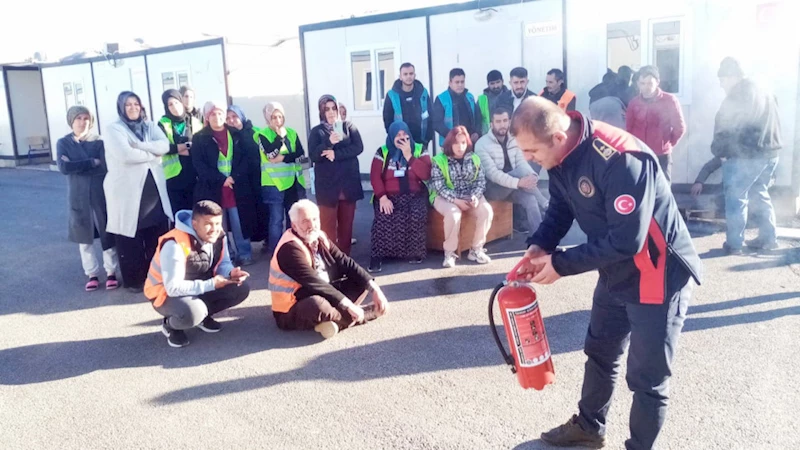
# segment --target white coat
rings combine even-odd
[[[169,152],[169,142],[163,132],[153,122],[148,122],[144,142],[139,140],[123,121],[116,121],[108,126],[103,135],[106,162],[108,171],[103,184],[106,200],[108,216],[106,231],[112,233],[132,238],[136,235],[142,191],[147,177],[148,171],[152,172],[159,194],[165,215],[172,220],[173,216],[167,191],[161,156]]]

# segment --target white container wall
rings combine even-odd
[[[431,16],[431,46],[435,93],[430,93],[435,96],[446,90],[449,80],[449,72],[452,68],[459,67],[465,70],[467,88],[477,98],[487,86],[486,75],[490,70],[500,70],[507,85],[510,81],[510,70],[518,66],[524,66],[529,72],[529,89],[538,94],[544,85],[546,72],[553,68],[562,69],[561,2],[557,0],[544,0],[492,8],[491,15],[480,14],[474,10]]]
[[[404,62],[410,62],[415,65],[417,79],[430,90],[425,17],[325,30],[313,31],[304,33],[310,121],[312,128],[319,123],[317,100],[324,94],[332,94],[348,108],[348,119],[354,122],[361,134],[365,150],[359,158],[361,174],[369,173],[372,159],[377,148],[385,143],[386,134],[382,117],[384,95],[398,78],[400,65]],[[380,78],[373,77],[374,72],[381,74]]]
[[[254,47],[249,45],[228,44],[225,48],[228,72],[228,87],[232,102],[242,108],[245,114],[255,127],[265,127],[266,122],[263,116],[263,109],[267,102],[276,101],[282,104],[285,109],[286,126],[293,128],[298,134],[304,149],[306,149],[308,131],[305,124],[305,102],[303,94],[303,83],[302,66],[299,39],[293,39],[282,43],[276,47],[260,46],[257,50],[260,57],[253,58]],[[281,61],[280,70],[275,70],[274,61]],[[312,124],[316,123],[312,116]]]
[[[161,97],[162,93],[168,89],[178,89],[184,85],[189,85],[195,89],[197,107],[201,108],[206,101],[212,100],[217,102],[226,103],[225,78],[225,71],[223,61],[222,45],[218,44],[209,46],[147,55],[147,68],[149,76],[149,85],[152,101],[151,109],[154,122],[160,119],[165,113]]]
[[[77,104],[85,106],[97,116],[95,105],[94,89],[92,87],[92,78],[91,67],[89,63],[47,67],[41,68],[49,133],[53,148],[58,139],[69,133],[71,130],[67,123],[66,112],[69,107]],[[97,124],[95,124],[95,132],[97,132]]]
[[[147,111],[149,119],[153,121],[153,116],[148,91],[147,76],[145,66],[145,61],[143,56],[117,59],[118,67],[114,67],[109,61],[92,62],[95,80],[95,90],[97,97],[98,118],[101,134],[105,126],[119,119],[116,103],[118,96],[122,91],[132,91],[138,95]]]

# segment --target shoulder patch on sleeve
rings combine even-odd
[[[605,160],[608,161],[614,154],[618,153],[616,149],[606,142],[599,138],[595,137],[593,140],[592,145],[593,149]]]

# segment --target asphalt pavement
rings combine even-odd
[[[263,257],[251,268],[253,293],[243,304],[220,315],[224,331],[211,335],[190,329],[190,347],[170,349],[159,330],[160,319],[143,296],[123,291],[85,293],[77,245],[66,241],[66,179],[58,173],[0,169],[0,356],[0,447],[7,449],[161,449],[165,448],[386,449],[544,449],[538,434],[569,419],[576,411],[585,360],[582,350],[596,274],[588,273],[538,288],[556,372],[556,383],[540,391],[523,391],[502,361],[488,329],[487,302],[491,291],[522,255],[524,235],[487,245],[494,262],[482,267],[463,260],[453,269],[441,268],[442,253],[432,251],[423,265],[387,261],[377,279],[391,302],[389,315],[374,322],[348,330],[325,342],[313,332],[281,332],[273,322],[267,285],[268,262]],[[669,415],[658,445],[668,449],[800,449],[796,408],[800,401],[800,247],[788,240],[773,256],[722,256],[723,236],[714,224],[692,224],[695,244],[705,263],[705,282],[695,293],[675,361]],[[626,437],[631,394],[621,376],[608,421],[608,448],[621,448]],[[369,251],[370,204],[359,203],[354,258],[366,265]],[[580,243],[581,233],[576,228],[569,236],[570,243]]]

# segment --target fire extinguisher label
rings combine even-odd
[[[538,300],[527,306],[520,308],[507,309],[508,321],[514,341],[514,345],[518,363],[522,367],[534,367],[544,363],[551,357],[543,322],[538,305]]]

